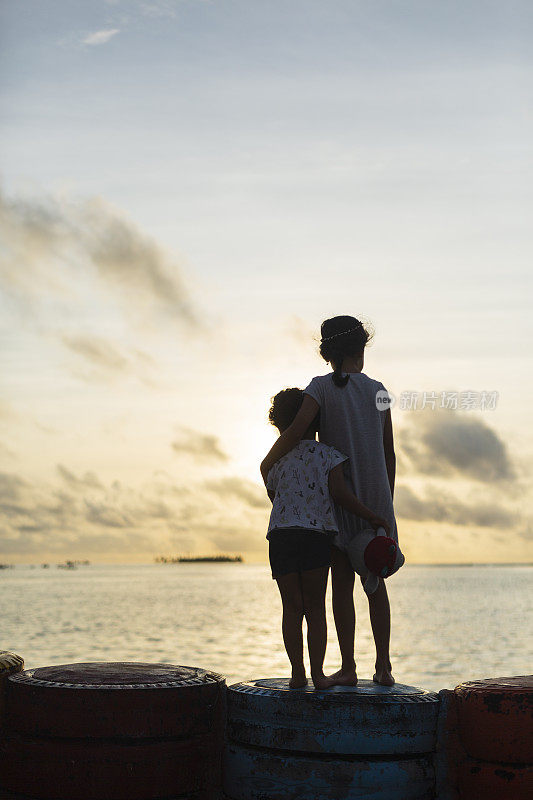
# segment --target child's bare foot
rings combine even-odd
[[[323,690],[328,689],[335,685],[333,677],[327,677],[322,673],[316,677],[312,675],[312,679],[315,689]]]
[[[356,686],[358,681],[355,662],[351,668],[342,668],[328,678],[333,682],[332,685],[349,686]]]
[[[381,667],[376,664],[376,671],[373,677],[373,681],[380,685],[387,686],[394,686],[395,680],[392,674],[392,669],[390,660],[387,665],[383,667]]]
[[[289,687],[292,689],[296,689],[305,687],[308,683],[305,671],[301,672],[299,671],[297,672],[293,671],[291,679],[289,681]]]

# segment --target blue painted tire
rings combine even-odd
[[[277,750],[286,750],[310,753],[361,755],[408,755],[430,753],[435,749],[439,698],[438,694],[400,684],[389,687],[380,686],[372,681],[360,680],[356,687],[338,687],[325,691],[316,691],[311,687],[295,690],[288,689],[288,679],[267,679],[236,684],[228,688],[228,739],[234,742]]]
[[[341,800],[429,800],[434,797],[434,768],[432,755],[392,759],[376,758],[337,758],[333,756],[317,756],[269,751],[230,743],[225,754],[223,788],[225,795],[232,800]]]

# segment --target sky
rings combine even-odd
[[[531,40],[533,11],[529,2],[376,0],[347,1],[131,0],[6,0],[0,7],[0,562],[34,563],[86,558],[94,562],[152,562],[157,555],[228,552],[265,562],[269,508],[258,465],[277,435],[266,419],[272,394],[330,370],[317,353],[321,321],[337,314],[354,314],[375,333],[365,356],[364,373],[383,382],[396,399],[392,411],[397,459],[395,502],[401,546],[409,563],[533,561],[531,320],[532,178]],[[443,393],[457,392],[458,409],[441,408]]]

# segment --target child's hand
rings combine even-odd
[[[373,516],[369,521],[369,523],[376,532],[379,527],[383,527],[385,530],[388,537],[391,531],[390,526],[387,521],[382,518],[378,516]]]

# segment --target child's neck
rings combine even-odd
[[[363,365],[363,359],[360,357],[356,357],[346,356],[343,360],[341,367],[341,371],[345,373],[357,373],[362,371]]]

